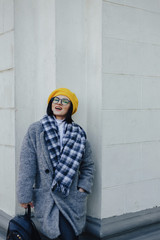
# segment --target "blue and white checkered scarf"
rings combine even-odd
[[[65,123],[64,134],[62,143],[63,147],[61,151],[60,148],[60,138],[57,124],[56,120],[52,117],[47,115],[45,115],[41,121],[45,134],[45,141],[46,141],[50,157],[51,160],[55,169],[55,176],[52,183],[52,189],[55,185],[56,186],[56,190],[61,191],[64,195],[68,195],[74,176],[78,168],[85,150],[86,136],[86,135],[83,129],[78,125],[73,122],[71,124]]]

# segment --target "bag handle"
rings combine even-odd
[[[34,230],[33,232],[34,236],[33,239],[36,240],[42,240],[38,231],[33,221],[31,219],[30,222]],[[28,203],[26,210],[25,208],[25,216],[27,216],[30,220],[31,218],[31,207]]]
[[[31,218],[31,207],[28,203],[26,210],[25,208],[25,215],[30,218]]]

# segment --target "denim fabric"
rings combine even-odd
[[[62,214],[60,211],[59,218],[59,226],[61,234],[59,238],[62,240],[75,240],[79,238],[77,237],[76,237],[75,233],[71,225],[67,220]]]

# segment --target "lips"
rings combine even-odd
[[[58,106],[56,106],[55,109],[58,110],[62,110],[62,107]]]

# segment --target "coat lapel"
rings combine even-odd
[[[47,147],[45,141],[44,136],[44,132],[41,132],[40,137],[41,144],[43,151],[42,151],[44,156],[44,160],[45,159],[49,169],[51,170],[51,171],[53,175],[53,168],[49,155]]]

